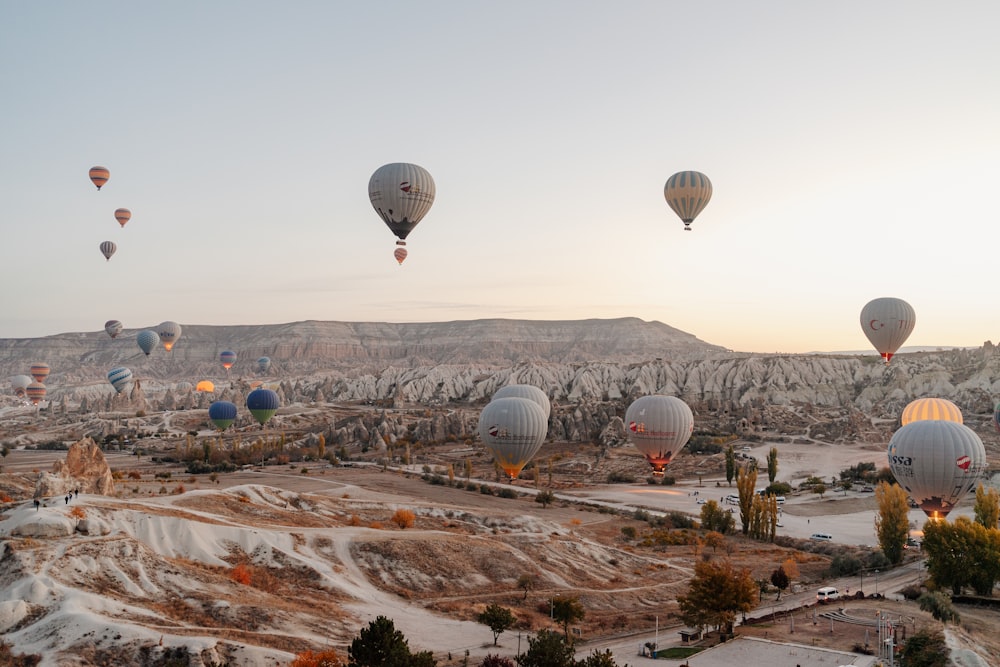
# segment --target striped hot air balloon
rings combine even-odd
[[[101,166],[95,166],[90,168],[89,173],[90,180],[94,183],[98,190],[109,180],[110,174],[109,170],[105,167]]]
[[[228,370],[233,366],[237,359],[237,356],[235,352],[227,350],[220,353],[220,361],[224,368]]]
[[[26,395],[33,405],[37,405],[45,398],[47,391],[46,386],[42,383],[37,381],[28,385],[28,387],[24,390]]]
[[[131,211],[126,208],[119,208],[115,210],[114,215],[121,227],[124,227],[129,221],[131,217]]]
[[[278,396],[273,390],[262,388],[258,388],[248,394],[246,401],[246,405],[251,414],[258,423],[263,425],[272,418],[280,406],[280,401]]]
[[[921,398],[908,403],[901,415],[901,425],[906,425],[915,421],[928,420],[942,420],[960,423],[964,422],[961,410],[951,401],[941,398]]]
[[[107,334],[113,339],[114,339],[120,334],[123,329],[123,325],[120,321],[116,320],[110,320],[105,323],[104,328]]]
[[[235,404],[227,401],[215,401],[209,406],[208,415],[210,420],[220,431],[224,431],[234,423],[237,417],[237,408]]]
[[[131,382],[133,377],[133,373],[129,368],[123,367],[117,367],[109,371],[107,375],[108,380],[117,393],[123,392]]]
[[[100,244],[99,248],[102,254],[109,261],[111,257],[115,254],[117,247],[115,243],[111,241],[105,241]]]
[[[398,247],[394,250],[393,255],[400,266],[404,261],[408,255],[408,252],[406,248],[400,246],[405,245],[405,242],[397,242]]]
[[[30,365],[29,373],[36,382],[43,383],[50,374],[50,366],[45,363],[37,362]]]
[[[709,202],[712,196],[713,190],[711,182],[705,174],[695,171],[682,171],[674,174],[668,179],[664,187],[664,196],[669,206],[684,223],[686,232],[691,230],[690,225]]]

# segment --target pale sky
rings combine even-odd
[[[373,2],[99,1],[0,2],[0,203],[1,338],[100,330],[109,318],[139,329],[170,319],[185,324],[259,324],[307,320],[417,322],[488,318],[577,319],[631,316],[660,321],[732,350],[770,353],[870,349],[859,323],[860,308],[875,297],[902,297],[917,310],[917,326],[905,345],[973,346],[1000,339],[996,268],[1000,156],[1000,4],[994,0],[955,2],[647,1]],[[438,198],[408,240],[409,257],[401,268],[392,257],[395,239],[367,201],[368,178],[388,162],[416,162],[434,175]],[[705,172],[715,185],[712,201],[687,231],[663,200],[663,184],[673,172],[689,169]],[[108,166],[112,177],[99,193],[87,178],[91,165]],[[131,208],[132,220],[121,229],[112,214],[117,207]],[[106,239],[119,246],[108,263],[97,248]]]

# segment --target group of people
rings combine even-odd
[[[79,495],[79,488],[76,489],[66,494],[64,498],[66,504],[68,505],[71,500]],[[41,505],[41,501],[38,497],[33,500],[36,511],[38,511]]]

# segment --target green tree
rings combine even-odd
[[[1000,530],[987,528],[965,517],[958,517],[954,523],[943,521],[928,521],[924,527],[923,551],[927,554],[926,564],[928,572],[935,583],[942,588],[950,588],[955,595],[961,594],[963,587],[971,587],[979,595],[991,595],[994,585],[1000,578]]]
[[[744,468],[741,467],[737,472],[736,480],[739,497],[740,517],[742,525],[742,531],[744,535],[748,534],[752,516],[751,509],[755,494],[755,489],[757,477],[757,473],[756,469]]]
[[[899,485],[880,482],[875,489],[875,496],[878,507],[878,511],[875,518],[875,530],[880,547],[891,564],[899,564],[902,560],[903,552],[909,530],[907,492]]]
[[[569,641],[569,635],[568,628],[570,623],[577,621],[582,621],[585,617],[585,611],[583,605],[576,596],[566,596],[564,597],[555,597],[552,602],[552,616],[554,620],[562,626],[564,637]]]
[[[825,484],[821,482],[812,485],[812,493],[819,495],[821,499],[822,499],[827,490],[827,488]]]
[[[725,457],[726,477],[727,483],[731,486],[736,473],[735,452],[733,445],[730,445],[725,451]]]
[[[774,483],[777,475],[778,467],[778,451],[776,447],[771,447],[767,456],[767,471],[769,483]]]
[[[535,495],[535,502],[541,504],[545,508],[555,500],[555,496],[551,490],[546,489],[538,492]]]
[[[574,658],[574,648],[564,637],[557,632],[541,629],[534,638],[528,637],[528,650],[517,658],[518,667],[573,667],[575,663]]]
[[[525,573],[520,575],[517,581],[517,587],[523,590],[524,594],[522,599],[526,600],[529,591],[534,589],[536,584],[536,579],[534,575],[529,573]]]
[[[950,652],[943,634],[939,629],[921,629],[910,637],[903,646],[901,654],[902,662],[908,667],[946,667],[950,662]]]
[[[510,609],[496,604],[489,604],[483,612],[477,618],[478,622],[489,627],[494,635],[494,646],[497,645],[499,635],[513,626],[516,621],[516,618]]]
[[[515,663],[511,659],[507,657],[488,654],[480,664],[480,667],[515,667]]]
[[[778,590],[776,600],[780,600],[780,596],[782,591],[788,588],[790,581],[788,575],[781,565],[770,574],[770,581]]]
[[[700,515],[701,528],[708,531],[712,531],[720,533],[724,535],[733,532],[735,527],[735,520],[732,514],[725,510],[715,500],[708,500],[702,507]]]
[[[695,565],[695,573],[687,593],[677,597],[682,622],[692,627],[703,628],[711,626],[730,631],[737,613],[745,613],[752,609],[758,595],[758,587],[747,569],[736,570],[728,560],[715,562],[711,561],[698,561]]]
[[[361,630],[348,649],[348,667],[433,667],[436,663],[429,651],[411,654],[407,641],[402,633],[395,629],[393,621],[384,616],[378,616],[375,620],[370,622],[367,628]]]
[[[930,612],[934,618],[945,623],[952,622],[956,623],[960,622],[960,615],[955,611],[950,597],[940,591],[929,591],[921,594],[917,600],[920,610]]]
[[[977,487],[975,495],[974,513],[976,522],[987,528],[997,528],[1000,523],[1000,493],[994,488],[986,489],[981,482]]]
[[[614,660],[610,650],[606,650],[602,653],[595,648],[592,653],[583,659],[576,662],[576,667],[619,667]]]

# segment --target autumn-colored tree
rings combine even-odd
[[[975,495],[974,513],[976,522],[987,528],[997,528],[1000,523],[1000,494],[995,488],[991,487],[987,489],[981,482],[977,487]]]
[[[748,534],[752,517],[751,512],[752,505],[755,494],[754,490],[756,485],[757,475],[756,469],[741,467],[737,472],[736,480],[739,497],[740,517],[742,525],[742,531],[744,535]]]
[[[244,563],[239,563],[229,571],[229,578],[235,582],[244,585],[250,585],[252,580],[252,570]]]
[[[289,667],[344,667],[344,663],[340,657],[333,649],[315,652],[310,649],[296,655],[295,659],[289,664]]]
[[[881,482],[875,488],[875,496],[878,507],[878,511],[875,517],[875,528],[878,541],[883,553],[892,564],[897,564],[902,561],[903,551],[909,531],[907,492],[900,485]]]
[[[735,521],[733,514],[723,509],[715,500],[708,500],[702,507],[700,514],[700,520],[701,528],[708,531],[712,531],[720,533],[724,535],[733,532],[735,527]]]
[[[752,609],[758,595],[758,587],[747,568],[736,570],[728,560],[720,561],[699,561],[695,563],[695,573],[687,593],[677,597],[682,622],[692,627],[703,628],[710,626],[730,631],[737,613],[746,613]]]
[[[797,561],[794,557],[790,556],[780,565],[789,578],[790,582],[793,581],[798,580],[801,576]]]
[[[415,521],[415,514],[411,510],[405,509],[397,509],[391,517],[391,521],[397,525],[400,529],[404,529],[412,527]]]
[[[326,448],[325,436],[321,433],[318,438],[317,449],[317,458],[322,460],[325,456]]]
[[[704,537],[704,544],[712,549],[713,553],[716,553],[717,549],[724,546],[726,538],[721,532],[713,531],[708,531]]]

